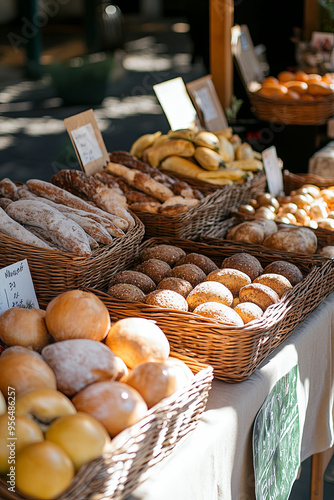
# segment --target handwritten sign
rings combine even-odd
[[[299,413],[297,395],[297,383],[298,371],[296,365],[283,377],[278,381],[262,406],[256,417],[253,429],[253,458],[255,477],[255,491],[257,500],[277,499],[284,500],[289,498],[293,484],[297,476],[300,464],[300,449],[301,445],[299,421]]]
[[[102,157],[103,154],[99,145],[96,137],[91,123],[89,123],[71,131],[72,136],[84,167],[89,163]]]
[[[284,187],[283,184],[283,178],[281,164],[280,160],[278,159],[276,150],[275,146],[271,146],[262,152],[262,156],[264,167],[266,174],[268,187],[270,192],[273,197],[280,196],[283,192]]]
[[[0,270],[0,314],[8,309],[14,307],[35,308],[39,308],[27,260],[26,259],[10,265]]]

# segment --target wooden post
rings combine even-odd
[[[303,39],[308,42],[311,38],[311,36],[313,31],[319,31],[319,5],[318,0],[304,0],[304,22]]]
[[[231,31],[234,21],[234,0],[210,0],[210,12],[209,16],[210,22],[210,71],[215,88],[219,99],[224,110],[230,106],[233,93],[233,60],[231,50]]]
[[[311,468],[311,475],[310,496],[310,500],[323,500],[324,482],[324,473],[332,457],[334,452],[334,448],[333,447],[325,451],[312,455]]]

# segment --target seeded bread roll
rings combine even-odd
[[[261,275],[252,282],[255,283],[260,283],[265,285],[273,289],[277,293],[280,298],[290,289],[293,287],[287,278],[279,274],[271,273],[266,273]]]
[[[146,295],[145,299],[145,303],[165,308],[188,312],[188,304],[186,300],[183,296],[178,293],[171,290],[156,290]]]
[[[271,305],[275,304],[279,301],[279,297],[277,293],[271,288],[265,285],[258,283],[252,283],[247,285],[240,290],[239,295],[240,302],[250,302],[254,303],[260,307],[264,311]]]
[[[233,300],[232,294],[228,288],[222,284],[218,282],[214,281],[206,281],[197,285],[189,294],[186,299],[190,310],[193,310],[199,305],[206,302],[216,302],[224,304],[228,306],[232,306]]]
[[[124,300],[140,302],[144,302],[145,298],[145,295],[143,291],[135,285],[126,283],[120,283],[112,286],[108,289],[108,294],[113,297],[117,299]]]
[[[206,276],[203,270],[194,264],[184,264],[179,266],[175,266],[168,274],[168,277],[176,277],[187,280],[194,287],[201,282],[205,280]]]
[[[302,281],[303,277],[302,273],[298,267],[295,264],[285,261],[278,260],[271,263],[266,266],[263,271],[263,274],[273,273],[282,275],[288,279],[292,286],[294,286],[301,281]]]
[[[143,273],[136,271],[129,270],[125,270],[116,274],[111,280],[108,287],[110,289],[113,285],[120,284],[131,284],[136,286],[146,294],[156,289],[156,286],[153,280],[148,276]]]
[[[244,325],[243,321],[239,315],[230,307],[224,304],[216,302],[204,302],[194,309],[193,313],[219,321],[227,325],[236,326],[242,326]]]
[[[164,244],[160,244],[149,248],[142,251],[140,257],[142,262],[153,258],[161,260],[168,263],[172,267],[177,264],[180,259],[186,255],[184,250],[176,246]]]
[[[174,291],[186,298],[193,288],[191,284],[186,280],[180,278],[174,277],[169,277],[165,278],[158,284],[157,289],[165,289]]]
[[[253,320],[258,319],[263,315],[263,311],[262,310],[259,306],[254,303],[248,302],[241,302],[243,303],[239,303],[234,307],[234,311],[237,312],[242,319],[244,323],[245,324],[246,324]]]
[[[229,289],[234,297],[238,297],[239,292],[242,287],[246,285],[251,283],[250,277],[245,273],[237,269],[229,268],[225,268],[223,269],[218,269],[208,274],[205,281],[216,281],[224,285]]]
[[[170,265],[168,263],[158,259],[153,258],[147,260],[143,262],[137,266],[136,270],[145,274],[151,278],[155,282],[156,286],[162,279],[166,277],[171,269]]]
[[[213,260],[206,256],[198,253],[193,252],[193,253],[188,254],[181,259],[178,263],[178,265],[187,264],[194,264],[196,265],[203,270],[206,275],[210,274],[209,273],[218,269],[218,267]]]
[[[261,264],[257,258],[245,252],[241,252],[233,255],[224,259],[221,265],[221,268],[232,268],[237,269],[243,272],[249,276],[252,282],[257,276],[263,273],[263,268]]]

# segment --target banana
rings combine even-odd
[[[218,179],[225,178],[229,179],[233,181],[238,181],[242,179],[244,180],[247,176],[247,173],[241,169],[224,168],[220,168],[220,169],[212,172],[208,172],[208,171],[198,174],[197,178],[203,180],[207,181],[207,179]]]
[[[167,157],[172,155],[176,155],[180,156],[189,157],[193,156],[195,149],[194,144],[190,141],[182,139],[177,139],[165,142],[155,147],[154,146],[150,148],[145,156],[149,164],[157,168],[161,162]]]
[[[194,158],[200,165],[200,166],[206,170],[217,170],[224,165],[223,160],[219,153],[207,147],[201,146],[195,148]]]
[[[263,163],[257,159],[253,158],[254,159],[246,159],[231,161],[226,163],[226,168],[229,169],[240,169],[244,171],[259,172],[257,171],[263,170]]]
[[[193,143],[197,146],[204,146],[217,151],[219,150],[219,140],[217,136],[211,132],[205,131],[200,131],[195,134],[195,136],[193,139]]]
[[[176,139],[193,140],[196,134],[196,131],[191,129],[178,129],[176,130],[169,130],[167,134],[170,139]]]
[[[159,168],[168,171],[188,177],[197,178],[200,173],[205,171],[190,159],[175,155],[173,155],[168,157],[162,161]]]
[[[157,131],[157,132],[150,134],[145,134],[139,137],[132,145],[130,149],[130,154],[137,157],[140,160],[145,149],[152,146],[157,138],[161,136],[161,131]]]

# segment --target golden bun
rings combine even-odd
[[[239,315],[230,307],[224,304],[216,302],[205,302],[196,307],[193,312],[200,315],[223,323],[227,325],[234,326],[242,326],[244,325],[243,321]]]
[[[186,300],[191,311],[201,304],[205,302],[216,302],[231,306],[233,302],[233,296],[230,290],[223,284],[216,281],[204,281],[196,286],[188,295]]]
[[[299,268],[294,264],[288,261],[276,260],[267,265],[263,270],[263,274],[273,273],[281,275],[288,279],[292,286],[294,286],[298,283],[303,279],[303,275]]]
[[[259,306],[254,303],[248,302],[240,302],[234,306],[234,311],[239,314],[245,324],[249,323],[249,322],[259,318],[263,315],[263,311]]]
[[[0,338],[2,342],[8,346],[18,345],[40,351],[41,349],[52,341],[47,329],[45,319],[46,313],[44,310],[37,308],[28,309],[20,307],[13,307],[3,312],[0,316]]]
[[[271,288],[265,285],[258,283],[252,283],[247,285],[240,290],[239,295],[240,302],[250,302],[254,303],[260,307],[264,311],[270,306],[278,302],[279,298],[278,294]]]
[[[229,268],[223,268],[212,272],[206,277],[206,281],[216,281],[222,284],[230,290],[234,298],[238,297],[239,291],[242,287],[246,285],[251,283],[250,277],[245,273],[237,269]]]
[[[272,273],[264,273],[254,280],[253,283],[260,283],[265,285],[273,289],[278,295],[281,298],[286,292],[292,288],[290,281],[285,277],[280,274]]]
[[[183,311],[188,312],[188,304],[185,298],[179,293],[172,290],[160,289],[152,292],[145,297],[145,303],[151,305],[174,310]]]

